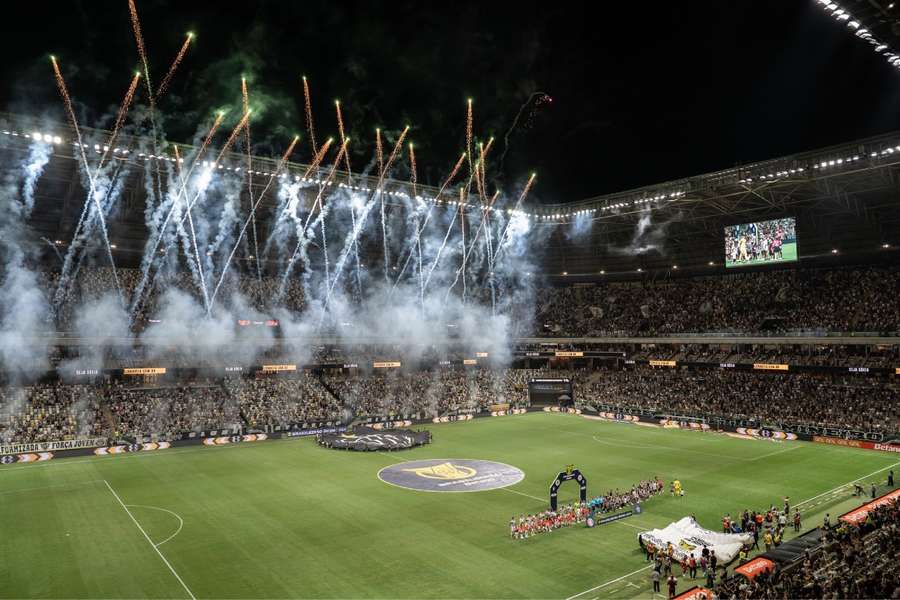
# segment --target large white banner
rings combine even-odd
[[[7,454],[14,454],[34,452],[43,452],[70,449],[96,447],[105,445],[107,442],[106,438],[96,438],[92,439],[70,440],[59,441],[10,444],[0,445],[0,455]]]
[[[750,533],[734,534],[728,534],[716,532],[703,528],[690,517],[685,517],[661,529],[655,529],[639,533],[639,540],[645,544],[649,543],[660,550],[665,550],[670,542],[673,547],[673,555],[679,560],[690,557],[691,553],[699,560],[704,546],[714,553],[721,564],[729,563],[739,552],[742,545],[752,542],[753,537]]]

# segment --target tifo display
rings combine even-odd
[[[324,433],[317,436],[318,443],[326,448],[363,451],[384,451],[407,449],[426,444],[431,443],[431,434],[427,431],[416,431],[408,429],[379,429],[362,426],[358,426],[341,433]]]

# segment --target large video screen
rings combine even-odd
[[[725,264],[727,268],[797,261],[798,256],[795,218],[784,218],[773,220],[729,226],[725,228]]]

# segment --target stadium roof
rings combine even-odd
[[[551,228],[543,262],[546,274],[574,280],[618,275],[633,277],[642,273],[701,272],[721,269],[724,250],[722,227],[726,225],[790,216],[796,217],[801,261],[867,256],[894,252],[900,241],[900,194],[897,189],[900,166],[900,131],[834,146],[565,204],[524,207],[534,227]],[[74,156],[70,149],[73,133],[69,127],[14,115],[0,115],[2,151],[24,153],[35,137],[54,146],[53,158],[38,183],[32,224],[45,239],[65,241],[70,239],[83,204],[84,192]],[[125,184],[122,199],[110,218],[119,257],[124,265],[139,259],[145,237],[143,180],[139,168]],[[150,141],[122,135],[109,153],[119,162],[175,161],[170,145],[153,156]],[[279,161],[265,157],[253,157],[254,191],[259,194]],[[232,152],[224,157],[218,169],[244,178],[247,156]],[[110,132],[82,128],[89,149],[99,153]],[[387,199],[411,193],[407,182],[386,181]],[[276,197],[270,190],[261,206],[258,219],[265,228]],[[285,177],[301,178],[309,166],[288,162]],[[355,176],[353,184],[362,189],[376,187],[376,178]],[[438,189],[418,185],[421,197],[435,197]],[[346,173],[338,172],[334,185],[345,185]],[[324,176],[324,168],[310,173],[311,181]],[[178,144],[183,156],[194,150],[193,146]],[[446,202],[458,199],[454,189],[446,193]],[[250,209],[244,194],[245,211]],[[479,201],[472,199],[474,211]]]

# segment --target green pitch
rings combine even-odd
[[[783,244],[782,251],[782,258],[777,260],[775,259],[756,259],[743,262],[726,260],[726,267],[735,267],[754,266],[768,264],[777,264],[785,262],[792,262],[797,260],[797,242]]]
[[[849,481],[884,482],[887,468],[898,463],[895,455],[805,443],[778,443],[738,439],[720,435],[593,421],[575,415],[533,414],[433,426],[434,444],[391,454],[342,452],[320,448],[310,439],[242,444],[219,448],[194,447],[112,457],[57,460],[48,463],[0,467],[0,597],[151,598],[346,598],[351,597],[452,598],[624,598],[649,596],[649,575],[635,539],[640,529],[662,526],[694,512],[701,524],[716,530],[723,513],[779,505],[785,494],[801,505],[807,527],[819,522],[827,510],[833,517],[860,502],[850,497]],[[515,542],[508,537],[509,516],[545,508],[549,485],[557,472],[572,462],[587,476],[589,494],[627,486],[652,475],[684,482],[685,498],[657,497],[644,504],[644,514],[590,530],[579,526]],[[470,493],[424,493],[388,486],[375,477],[379,469],[395,462],[426,458],[468,458],[500,461],[523,469],[526,479],[509,488]],[[561,489],[561,502],[577,498],[577,485],[569,483]]]

